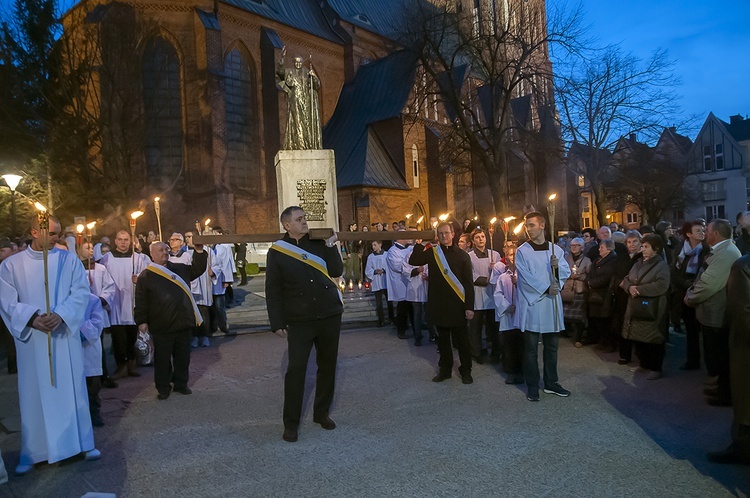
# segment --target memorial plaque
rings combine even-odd
[[[335,162],[333,150],[280,150],[275,159],[277,182],[278,204],[279,213],[288,206],[298,205],[304,209],[307,215],[308,224],[310,228],[332,228],[339,231],[338,216],[337,189],[335,174]]]

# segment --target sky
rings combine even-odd
[[[682,79],[682,85],[675,90],[680,97],[679,104],[687,115],[698,114],[702,125],[709,112],[728,122],[730,115],[750,116],[750,0],[580,0],[584,11],[585,24],[589,25],[590,35],[595,36],[602,45],[618,43],[626,50],[641,58],[648,58],[656,48],[664,48],[675,62],[675,73]],[[548,8],[555,4],[562,5],[564,0],[548,0]],[[566,0],[569,7],[575,0]]]

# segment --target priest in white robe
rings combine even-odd
[[[539,387],[538,344],[541,338],[544,350],[543,354],[544,368],[543,377],[545,393],[566,397],[571,393],[558,384],[557,365],[557,356],[559,332],[564,328],[562,301],[560,295],[560,290],[570,275],[570,268],[565,260],[563,250],[555,244],[546,241],[545,234],[546,221],[543,215],[537,212],[529,212],[525,218],[525,227],[529,240],[519,247],[515,256],[519,297],[518,302],[518,326],[524,334],[524,379],[527,385],[529,401],[539,401]],[[557,275],[553,276],[552,267],[555,263],[558,268]]]
[[[95,448],[84,374],[83,350],[79,332],[89,300],[89,288],[83,266],[72,252],[51,248],[48,255],[49,294],[51,314],[46,316],[45,288],[43,274],[43,239],[37,222],[31,228],[32,245],[16,257],[5,260],[0,267],[0,312],[16,342],[19,368],[18,385],[21,419],[21,441],[20,460],[16,469],[17,475],[31,472],[34,464],[44,461],[53,463],[85,452],[87,459],[96,459],[101,455]],[[60,223],[50,216],[48,247],[53,248],[60,234]],[[48,353],[48,334],[51,334],[53,385],[51,381]]]

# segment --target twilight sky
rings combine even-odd
[[[585,22],[590,25],[590,35],[598,37],[601,44],[620,43],[623,48],[641,58],[646,58],[657,48],[667,48],[669,57],[676,61],[675,72],[682,78],[682,85],[676,90],[681,97],[679,104],[687,114],[699,114],[702,123],[710,110],[719,118],[728,121],[730,115],[739,114],[750,117],[750,0],[581,0],[585,13]],[[563,0],[548,0],[548,5],[561,3]]]

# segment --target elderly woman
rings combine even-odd
[[[589,294],[587,299],[588,307],[588,319],[589,323],[588,338],[588,343],[597,343],[601,340],[605,340],[610,333],[613,308],[613,295],[617,270],[617,259],[614,251],[615,243],[612,239],[606,239],[600,242],[598,250],[599,256],[589,268],[586,280],[589,288]]]
[[[642,244],[642,260],[635,263],[620,285],[630,296],[625,315],[622,333],[624,338],[635,342],[636,349],[642,369],[651,370],[647,377],[648,381],[662,378],[662,365],[665,352],[666,333],[666,321],[668,317],[668,293],[670,285],[670,268],[662,256],[663,246],[663,239],[657,235],[650,234],[643,237]]]
[[[641,247],[641,234],[636,230],[629,230],[626,235],[626,239],[625,243],[628,250],[628,256],[629,264],[627,268],[629,272],[633,265],[642,258]],[[618,286],[615,292],[615,315],[618,323],[613,323],[613,329],[621,333],[625,312],[627,307],[627,303],[630,297],[625,290]],[[619,357],[618,364],[624,365],[630,363],[632,359],[633,342],[621,336],[619,347]]]
[[[586,275],[591,264],[590,260],[583,254],[584,242],[582,238],[577,237],[571,240],[569,247],[571,251],[564,256],[572,272],[570,277],[566,282],[563,288],[563,307],[565,328],[567,332],[571,333],[576,347],[582,347],[582,336],[586,320]]]

